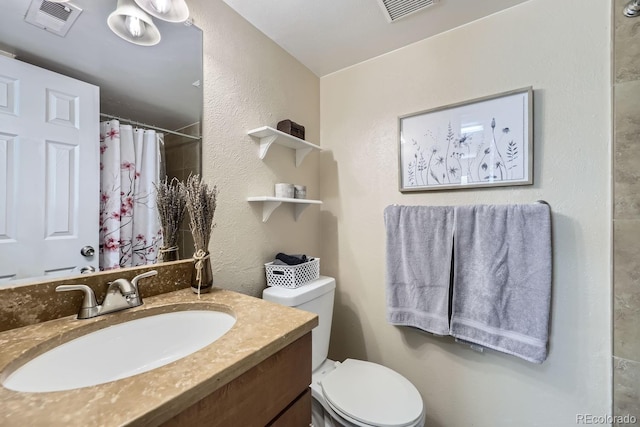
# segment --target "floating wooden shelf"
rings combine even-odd
[[[247,132],[249,135],[259,140],[260,145],[259,152],[260,159],[264,159],[270,147],[274,143],[293,149],[296,153],[296,168],[300,165],[307,154],[314,150],[321,150],[319,146],[293,136],[268,126],[264,126]]]
[[[255,197],[249,197],[246,199],[250,202],[263,202],[263,222],[267,222],[267,221],[275,209],[279,207],[283,203],[288,203],[295,204],[295,220],[297,221],[304,210],[311,204],[322,204],[323,201],[306,199],[284,198],[264,196],[259,196]]]

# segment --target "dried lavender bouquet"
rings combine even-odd
[[[163,246],[159,249],[160,261],[178,260],[178,243],[179,229],[184,217],[186,210],[186,192],[185,185],[175,178],[170,181],[166,178],[158,184],[154,184],[157,192],[156,201],[163,237]]]
[[[185,185],[186,191],[187,208],[190,216],[190,227],[194,242],[196,252],[194,256],[196,272],[196,279],[198,283],[197,293],[200,294],[201,288],[204,287],[208,290],[212,285],[213,281],[209,256],[208,247],[212,230],[215,225],[213,220],[216,207],[218,190],[216,185],[211,188],[206,184],[202,182],[199,175],[190,175]]]

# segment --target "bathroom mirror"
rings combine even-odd
[[[145,125],[188,134],[196,138],[187,138],[174,135],[169,139],[165,133],[166,175],[182,179],[192,173],[200,173],[200,122],[202,115],[202,31],[191,23],[172,23],[153,19],[162,37],[159,44],[147,47],[130,43],[116,36],[107,26],[107,18],[116,8],[117,0],[72,0],[68,3],[56,3],[40,0],[34,0],[39,9],[71,5],[82,10],[65,35],[61,36],[27,22],[25,18],[32,0],[3,0],[0,16],[0,50],[24,62],[98,86],[100,90],[100,113],[127,119],[134,125]],[[180,149],[181,145],[189,146],[189,155],[173,155],[172,150]],[[28,283],[22,278],[17,281],[0,280],[0,286]],[[38,254],[38,248],[34,247],[32,253]]]

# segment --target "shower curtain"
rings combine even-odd
[[[153,183],[159,182],[160,172],[161,147],[164,135],[153,130],[134,128],[129,125],[121,125],[117,119],[100,123],[100,171],[99,266],[101,270],[156,263],[158,250],[162,243],[162,234],[156,206],[156,191]]]

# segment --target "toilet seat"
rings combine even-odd
[[[407,427],[419,425],[424,415],[422,399],[417,389],[406,378],[394,371],[384,366],[369,362],[351,359],[346,359],[319,381],[324,399],[329,407],[338,415],[355,426],[366,427],[374,426],[381,427]]]

